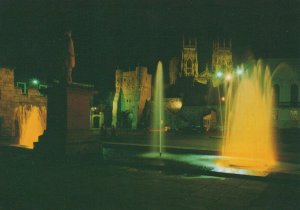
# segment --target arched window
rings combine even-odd
[[[192,73],[192,61],[193,60],[189,59],[187,61],[187,73],[190,74]]]
[[[274,93],[274,102],[275,106],[279,106],[280,98],[280,86],[277,84],[276,83],[273,87]]]
[[[290,105],[294,107],[298,106],[298,86],[296,84],[292,84],[291,86],[290,97]]]

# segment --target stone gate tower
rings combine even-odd
[[[183,40],[183,46],[182,53],[181,68],[180,77],[197,77],[198,75],[198,63],[197,44],[197,40],[195,39],[189,39],[187,42],[184,38]]]

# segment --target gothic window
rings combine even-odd
[[[187,72],[188,74],[192,73],[192,61],[193,60],[189,59],[187,61]]]
[[[290,105],[294,107],[297,106],[298,106],[298,86],[296,84],[292,84],[291,86],[290,99]]]
[[[273,87],[274,93],[274,98],[275,106],[279,106],[279,104],[280,100],[279,102],[280,96],[280,86],[277,84],[276,83]]]

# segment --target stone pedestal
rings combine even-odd
[[[90,128],[90,98],[95,92],[92,87],[94,86],[76,83],[70,84],[58,84],[48,88],[48,98],[47,121],[47,128],[43,135],[39,137],[39,141],[34,144],[34,147],[36,154],[49,157],[57,157],[67,155],[72,155],[92,153],[99,152],[99,147],[97,139],[93,134]]]

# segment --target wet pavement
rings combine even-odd
[[[184,162],[187,164],[195,166],[213,166],[218,160],[223,158],[220,155],[222,140],[221,136],[215,133],[193,134],[186,135],[170,133],[166,135],[163,144],[163,150],[168,155],[163,155],[162,159],[171,159],[178,162]],[[145,135],[145,133],[138,133],[134,134],[120,135],[113,138],[102,138],[103,148],[112,151],[110,152],[116,151],[113,156],[108,157],[111,159],[120,159],[117,161],[123,161],[129,158],[133,159],[154,150],[158,151],[157,145],[153,145],[151,138],[151,135]],[[271,172],[283,175],[300,175],[300,143],[298,133],[295,135],[290,135],[291,132],[283,135],[278,134],[276,139],[277,155],[277,164],[273,167]],[[215,160],[209,162],[205,160],[208,155],[210,158]],[[231,169],[228,173],[232,173]]]

